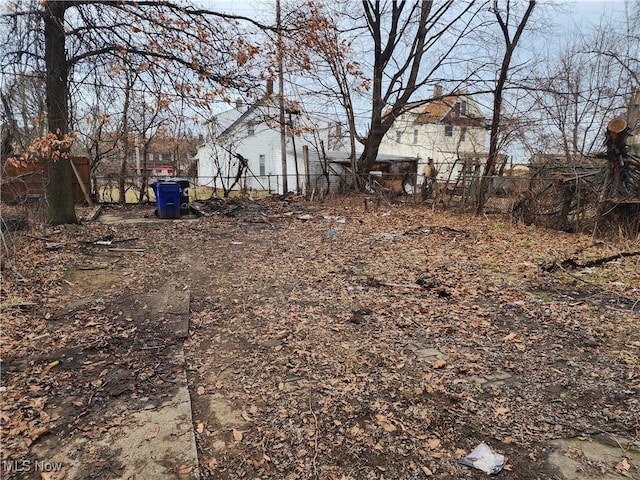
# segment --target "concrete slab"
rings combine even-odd
[[[153,316],[161,322],[162,326],[173,333],[173,338],[182,339],[188,337],[189,323],[189,318],[190,290],[175,284],[167,284],[158,292],[151,292],[140,297],[139,300],[146,305],[148,314]]]
[[[431,362],[435,360],[443,358],[444,356],[440,351],[434,348],[426,348],[416,344],[413,348],[414,353],[421,359],[427,362]]]
[[[499,386],[504,384],[506,380],[512,378],[512,375],[506,372],[495,372],[497,373],[487,375],[477,376],[473,376],[468,379],[479,385],[487,386],[488,385],[495,386]]]
[[[110,431],[98,438],[93,439],[85,436],[76,437],[61,443],[54,438],[32,448],[36,458],[43,458],[52,463],[60,463],[64,468],[64,480],[83,480],[87,478],[123,479],[198,480],[199,474],[195,438],[192,426],[192,418],[190,398],[186,387],[181,386],[171,399],[158,408],[149,405],[147,409],[132,412],[128,411],[123,417],[121,426],[115,431]],[[103,412],[103,416],[123,415],[115,405]]]
[[[122,396],[123,391],[114,391],[104,398],[111,399],[82,418],[81,427],[73,431],[75,436],[61,441],[55,437],[45,438],[31,449],[34,456],[63,466],[56,479],[79,480],[90,478],[113,479],[195,480],[199,478],[199,469],[192,415],[191,401],[187,385],[184,353],[181,343],[168,342],[163,352],[163,363],[174,366],[170,373],[160,378],[162,382],[170,382],[171,388],[154,400],[134,394]],[[161,326],[158,330],[170,339],[180,339],[188,336],[190,290],[168,284],[160,290],[137,298],[132,304],[131,321]],[[118,374],[128,375],[129,371],[114,371],[112,382],[116,389],[120,383],[130,385],[136,382],[117,380]],[[82,302],[67,306],[73,309],[83,308]],[[140,300],[145,308],[140,308]],[[105,305],[110,300],[104,299]]]
[[[549,455],[548,461],[550,466],[558,470],[564,480],[586,480],[590,479],[609,480],[621,480],[631,478],[640,478],[640,449],[637,444],[633,444],[630,440],[615,436],[603,434],[597,436],[581,438],[561,439],[553,441],[552,445],[557,449]]]

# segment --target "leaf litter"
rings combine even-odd
[[[131,325],[131,311],[145,306],[136,299],[170,279],[191,289],[190,337],[184,342],[201,476],[205,478],[482,478],[456,462],[484,440],[511,460],[500,476],[519,479],[558,478],[544,466],[549,440],[605,432],[637,439],[639,425],[640,333],[638,326],[640,271],[637,258],[620,256],[589,271],[544,271],[543,266],[571,257],[578,266],[612,255],[612,249],[633,251],[628,245],[600,244],[585,237],[406,205],[382,212],[364,210],[361,196],[316,204],[272,198],[221,205],[194,221],[117,224],[87,223],[77,230],[53,229],[47,239],[67,245],[49,252],[44,242],[22,239],[13,262],[20,275],[6,275],[1,299],[36,303],[35,309],[11,308],[3,312],[3,429],[6,440],[2,460],[28,455],[33,443],[50,435],[75,434],[94,436],[118,429],[118,418],[100,418],[100,405],[115,397],[159,402],[170,393],[172,364],[163,364],[162,351],[166,341],[152,326]],[[87,242],[106,237],[133,239],[128,246],[141,252],[109,252]],[[634,475],[639,467],[626,460],[606,467]],[[140,208],[119,209],[119,215],[144,216]],[[80,270],[86,264],[107,265],[101,270]],[[116,467],[103,478],[118,478]]]

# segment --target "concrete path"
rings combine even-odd
[[[71,438],[63,439],[50,436],[33,448],[33,455],[53,463],[61,462],[63,469],[49,478],[79,480],[88,478],[123,479],[158,479],[199,479],[198,462],[192,417],[191,402],[188,390],[182,341],[188,335],[189,315],[189,290],[175,285],[166,285],[160,291],[149,293],[137,299],[137,305],[141,303],[148,307],[129,312],[135,322],[158,321],[169,341],[163,356],[170,359],[171,368],[171,378],[163,378],[172,383],[171,395],[160,403],[144,397],[133,400],[128,395],[125,399],[115,398],[100,411],[93,411],[87,425],[95,425],[94,429]],[[101,428],[101,423],[108,424],[110,428]]]

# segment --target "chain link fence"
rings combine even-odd
[[[533,169],[525,174],[490,177],[485,213],[505,216],[515,221],[571,231],[584,231],[590,229],[599,204],[598,195],[602,168],[591,166],[582,168],[550,167]],[[412,203],[465,212],[474,212],[481,176],[460,174],[455,180],[431,179],[415,173],[395,174],[376,172],[359,179],[361,189],[366,195],[377,197],[391,203]],[[18,217],[24,218],[29,225],[42,225],[46,223],[45,179],[41,173],[32,172],[16,177],[2,179],[2,216],[3,232],[12,230],[11,222],[19,224]],[[254,198],[283,193],[284,176],[279,175],[248,175],[241,178],[231,191],[221,186],[233,184],[234,178],[187,177],[190,183],[189,197],[191,201],[205,200],[214,197],[246,195]],[[354,179],[349,171],[331,172],[311,179],[303,176],[289,175],[287,181],[288,192],[305,197],[309,200],[317,200],[329,195],[337,195],[353,191]],[[96,203],[121,203],[121,187],[119,175],[92,177],[91,196]],[[145,178],[141,176],[125,177],[124,187],[125,203],[155,202],[153,189],[149,185],[160,178]]]

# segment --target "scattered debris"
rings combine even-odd
[[[101,214],[103,209],[103,205],[97,205],[91,212],[85,216],[84,221],[87,222],[95,221]]]
[[[2,232],[9,231],[23,231],[29,229],[29,222],[27,216],[23,214],[17,213],[13,213],[8,215],[0,217],[0,226]]]
[[[328,220],[333,220],[337,223],[341,224],[345,224],[346,222],[345,218],[343,217],[332,215],[327,215],[323,216],[323,219]]]
[[[439,279],[435,278],[417,278],[415,283],[421,286],[426,289],[430,289],[439,287],[443,284],[442,283]]]
[[[617,254],[591,260],[579,264],[574,258],[568,258],[559,262],[556,260],[550,263],[544,263],[541,265],[541,269],[546,272],[552,273],[559,269],[566,269],[589,268],[599,266],[623,258],[633,257],[640,255],[640,251],[635,251],[631,252],[621,252]]]
[[[542,229],[442,214],[438,211],[395,208],[391,217],[361,210],[361,199],[299,204],[270,198],[210,203],[222,210],[239,205],[230,217],[217,212],[193,222],[146,221],[151,206],[118,209],[128,223],[106,224],[104,216],[78,231],[49,228],[47,241],[68,243],[58,252],[44,251],[44,240],[18,242],[14,261],[21,273],[3,272],[2,303],[33,302],[36,308],[3,309],[3,413],[8,434],[3,454],[10,458],[40,458],[32,445],[61,438],[90,439],[118,438],[129,417],[108,407],[115,400],[151,415],[175,392],[178,372],[187,373],[194,420],[180,423],[193,432],[198,445],[200,478],[282,478],[284,472],[293,478],[479,478],[485,474],[457,463],[480,441],[493,442],[515,459],[509,479],[560,478],[546,463],[552,439],[576,437],[591,431],[634,432],[640,381],[636,352],[640,346],[637,312],[620,303],[619,291],[631,292],[640,286],[636,258],[621,258],[593,269],[588,287],[564,275],[541,274],[539,258],[586,258],[574,252],[594,241],[585,235],[566,236]],[[77,449],[83,456],[74,465],[90,467],[95,478],[123,478],[123,469],[97,473],[101,465],[131,465],[121,454],[101,459],[99,450]],[[607,473],[638,475],[638,460],[623,442],[624,455],[606,464]],[[142,255],[110,253],[118,239],[137,237]],[[428,217],[430,233],[419,231],[390,243],[380,236],[384,232],[409,232]],[[185,362],[173,363],[168,350],[184,342]],[[587,258],[602,258],[616,252],[597,245]],[[137,433],[160,439],[158,424]],[[113,242],[111,246],[84,245],[78,239]],[[349,220],[344,225],[322,218],[342,214]],[[188,307],[189,315],[175,316],[178,301]],[[302,225],[297,217],[306,214],[315,219]],[[169,281],[177,284],[172,292],[161,290]],[[598,470],[579,457],[580,467]],[[83,272],[83,266],[109,267]],[[61,362],[45,372],[48,363]],[[334,228],[338,238],[326,236]]]
[[[482,442],[474,448],[474,450],[459,460],[459,463],[463,465],[475,468],[491,475],[499,473],[504,467],[508,461],[507,457],[493,451],[489,446]]]

